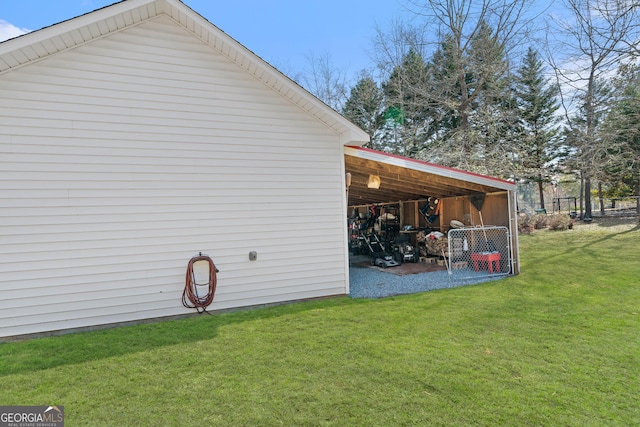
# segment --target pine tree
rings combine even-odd
[[[631,64],[621,65],[617,77],[612,80],[613,90],[617,95],[606,118],[604,126],[604,132],[609,140],[607,156],[611,164],[607,169],[607,174],[626,184],[632,188],[635,196],[640,196],[640,66]],[[640,216],[640,197],[635,208]]]
[[[464,45],[454,32],[444,36],[427,65],[430,72],[427,88],[435,127],[434,138],[428,152],[422,153],[425,159],[469,170],[503,176],[512,176],[508,148],[512,139],[513,117],[513,102],[509,82],[508,64],[505,58],[503,43],[486,22],[479,22],[473,35]]]
[[[377,140],[381,139],[380,132],[384,124],[384,95],[382,91],[371,77],[364,75],[351,90],[342,112],[344,116],[369,134],[370,138],[370,146],[375,149],[380,148],[381,143]]]
[[[450,135],[450,133],[460,128],[460,116],[457,114],[456,105],[460,103],[461,96],[461,87],[457,71],[457,63],[459,59],[455,53],[455,48],[452,35],[444,36],[437,49],[433,54],[428,64],[430,73],[428,83],[428,88],[433,106],[434,119],[436,124],[435,135],[435,139],[447,140]],[[468,84],[470,79],[467,73],[464,84]]]
[[[425,86],[429,72],[426,64],[421,54],[414,49],[410,49],[399,66],[395,67],[388,80],[382,84],[386,100],[388,124],[394,134],[395,146],[394,152],[412,157],[423,147],[432,131],[428,99],[425,95]]]
[[[519,125],[521,134],[520,142],[517,149],[517,154],[523,169],[521,177],[538,184],[540,208],[545,209],[544,191],[544,184],[551,181],[549,165],[560,156],[554,143],[558,132],[556,127],[559,121],[556,114],[559,108],[557,98],[559,91],[557,85],[552,85],[544,76],[543,62],[539,58],[538,53],[530,47],[518,72],[515,81],[515,88],[519,111],[520,121]]]

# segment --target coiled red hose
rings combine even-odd
[[[207,307],[213,302],[217,283],[217,272],[220,272],[215,266],[213,261],[209,256],[200,254],[191,258],[188,264],[186,273],[185,286],[182,296],[182,304],[187,308],[196,308],[199,314],[205,312]],[[208,261],[209,273],[208,283],[197,283],[195,279],[194,268],[194,264],[200,261]],[[207,286],[207,292],[202,295],[205,286]]]

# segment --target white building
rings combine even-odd
[[[343,146],[365,143],[367,135],[178,0],[128,0],[0,44],[0,307],[0,336],[11,336],[189,313],[180,303],[187,261],[199,252],[209,254],[221,271],[212,310],[340,294],[347,292],[348,266],[346,249]],[[257,261],[249,261],[250,250],[258,253]]]
[[[345,157],[369,156],[345,146],[362,146],[369,136],[178,0],[130,0],[0,43],[0,305],[0,337],[74,329],[191,313],[181,303],[187,262],[199,252],[210,255],[220,270],[212,311],[349,293],[348,237],[346,232]],[[483,190],[512,194],[512,185],[501,181],[494,188],[483,182]],[[357,197],[358,186],[355,178],[350,198]],[[251,251],[258,252],[256,261],[248,259]]]

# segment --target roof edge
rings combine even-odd
[[[467,171],[411,158],[358,146],[345,146],[345,154],[364,159],[382,162],[415,170],[425,172],[444,177],[457,179],[475,183],[494,187],[503,190],[512,191],[516,191],[516,183],[498,178]]]
[[[49,39],[58,34],[65,33],[100,21],[106,18],[150,3],[154,3],[157,0],[121,0],[98,9],[58,22],[0,42],[0,56],[8,53],[17,51]]]
[[[0,43],[0,74],[13,70],[55,54],[136,25],[161,15],[169,16],[174,22],[224,56],[258,80],[338,134],[341,145],[360,145],[369,141],[369,136],[361,129],[289,77],[280,71],[180,0],[122,0],[112,4],[64,21],[19,36]],[[98,26],[100,30],[85,40],[79,40],[70,35],[75,31],[86,29],[91,26]],[[136,19],[119,19],[115,24],[113,19],[133,11]],[[65,40],[58,39],[53,44],[52,39],[61,37]],[[39,49],[32,49],[37,45]]]

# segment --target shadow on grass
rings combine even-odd
[[[604,236],[598,239],[594,239],[578,247],[574,247],[570,252],[574,252],[579,249],[582,249],[590,247],[601,244],[616,237],[622,236],[631,233],[635,232],[640,231],[640,224],[637,224],[636,226],[630,229],[618,232],[609,232]]]
[[[599,227],[604,228],[609,228],[618,226],[623,225],[630,225],[635,223],[637,226],[640,225],[639,221],[639,217],[636,215],[629,215],[625,216],[597,216],[593,217],[592,222]],[[582,221],[578,219],[577,222],[579,225]]]
[[[530,254],[531,261],[543,261],[547,262],[554,259],[558,258],[562,259],[565,255],[577,255],[586,250],[593,247],[598,247],[610,240],[616,238],[632,233],[640,231],[640,222],[632,228],[620,231],[605,230],[607,234],[597,234],[597,230],[570,230],[558,232],[547,230],[548,233],[567,233],[566,236],[571,236],[566,238],[564,242],[564,247],[561,245],[556,247],[553,255],[547,251],[536,254],[537,253]],[[617,222],[604,226],[600,223],[598,227],[613,227],[621,224]],[[585,241],[584,239],[585,236],[589,236],[591,240]],[[573,236],[570,235],[577,233]]]
[[[320,308],[334,307],[364,303],[347,297],[331,298],[304,302],[284,304],[270,307],[249,309],[210,315],[204,315],[175,320],[161,321],[130,326],[125,326],[88,332],[80,332],[43,338],[38,338],[22,341],[0,343],[0,377],[10,375],[49,369],[60,366],[77,364],[151,350],[163,347],[196,342],[215,338],[220,327],[256,320],[274,318],[285,315],[289,315]]]

